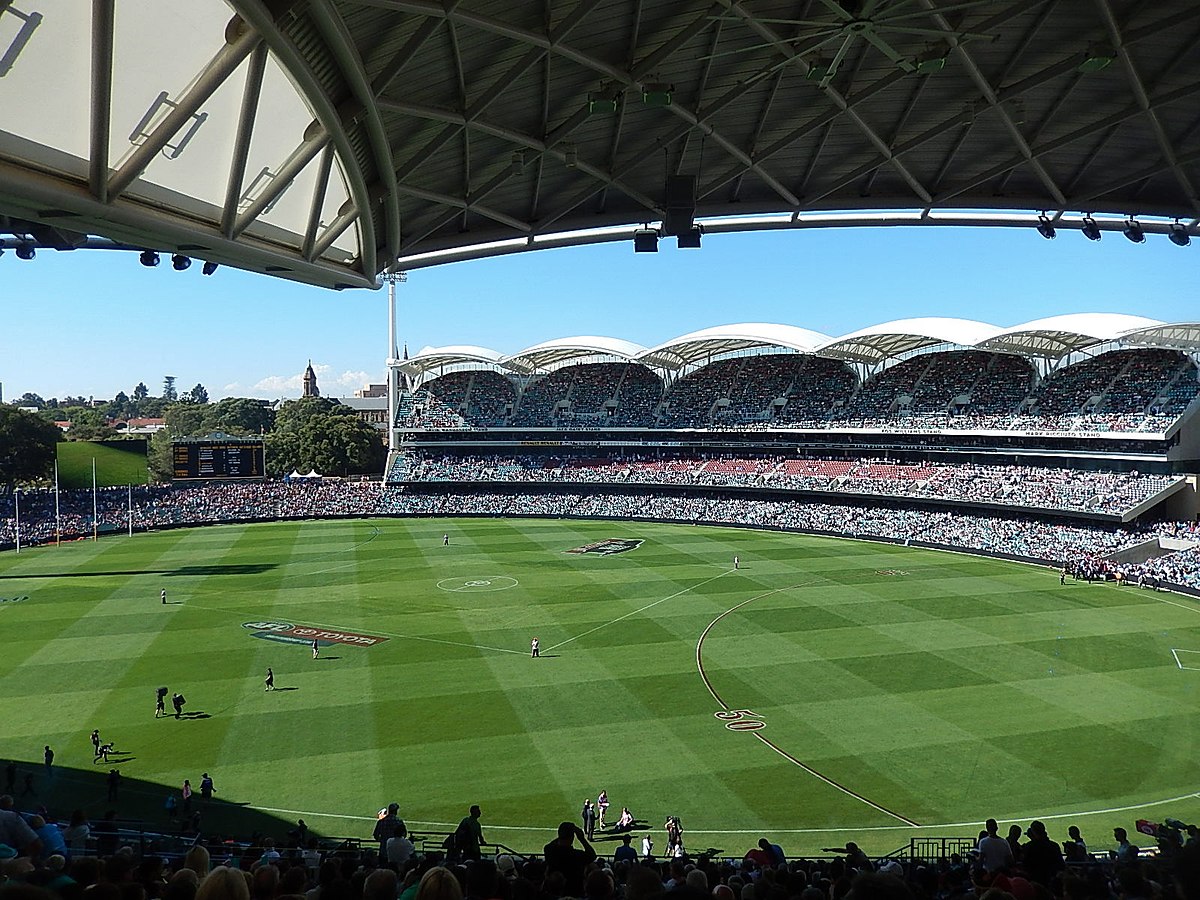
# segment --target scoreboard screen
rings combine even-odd
[[[172,445],[174,479],[220,479],[261,478],[265,476],[264,446],[262,442],[252,441],[198,441],[194,442],[177,442]]]

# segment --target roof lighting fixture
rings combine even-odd
[[[1093,46],[1086,51],[1083,60],[1076,70],[1082,74],[1091,74],[1099,72],[1108,67],[1115,59],[1115,52],[1111,47],[1099,46]]]
[[[672,97],[674,86],[670,84],[653,82],[644,84],[642,95],[643,102],[646,107],[657,108],[670,106],[672,102]]]
[[[634,253],[650,253],[658,251],[658,241],[659,235],[657,230],[648,228],[636,229],[633,234],[634,242]]]
[[[817,56],[809,63],[809,67],[804,76],[807,81],[821,82],[829,78],[834,74],[831,60],[827,57]]]
[[[1140,244],[1145,242],[1145,235],[1142,226],[1135,219],[1131,218],[1127,220],[1122,232],[1126,238],[1132,242]]]
[[[921,75],[928,75],[935,74],[943,70],[945,67],[947,60],[945,55],[932,55],[925,58],[920,58],[915,61],[915,73]]]
[[[1085,237],[1092,241],[1100,241],[1102,236],[1101,230],[1092,216],[1088,215],[1084,217],[1081,230]]]
[[[36,254],[36,250],[35,246],[31,241],[25,240],[16,244],[14,252],[19,259],[28,261],[34,259]]]
[[[140,264],[146,267],[154,267],[158,266],[160,259],[159,254],[152,250],[142,250],[139,256]]]
[[[677,249],[700,249],[703,230],[701,224],[693,224],[691,228],[677,236]]]
[[[575,168],[578,164],[578,148],[573,144],[569,144],[564,147],[563,154],[564,163],[569,168]]]
[[[1169,240],[1176,245],[1182,247],[1190,246],[1191,240],[1186,227],[1179,222],[1175,222],[1170,226],[1170,230],[1168,234]]]
[[[525,164],[525,154],[523,150],[513,151],[510,160],[510,168],[509,172],[510,176],[518,176],[523,172]]]
[[[609,115],[616,114],[618,110],[618,102],[616,98],[611,96],[607,96],[603,93],[593,92],[588,94],[588,110],[589,114],[602,115]]]
[[[206,276],[210,276],[215,273],[218,267],[217,263],[210,261],[205,261],[202,267],[202,274]]]
[[[1041,236],[1048,240],[1053,240],[1056,236],[1056,230],[1050,219],[1044,215],[1040,215],[1036,229]]]
[[[177,271],[184,271],[189,268],[192,262],[190,258],[184,255],[176,253],[171,256],[172,267]]]

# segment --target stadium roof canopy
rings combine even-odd
[[[504,359],[504,366],[520,373],[531,373],[567,363],[601,357],[627,361],[633,360],[645,352],[646,348],[628,341],[608,337],[587,336],[556,339],[538,344]]]
[[[872,365],[886,359],[898,357],[924,348],[948,344],[970,348],[993,336],[1000,329],[989,324],[965,319],[928,317],[898,320],[868,327],[831,341],[820,348],[821,355],[840,358],[853,362]]]
[[[1033,321],[1001,331],[978,346],[982,349],[1055,359],[1096,344],[1114,341],[1133,330],[1160,326],[1164,323],[1145,317],[1110,313],[1086,313],[1061,315]]]
[[[1102,230],[1122,230],[1126,215],[1140,216],[1145,232],[1197,231],[1200,134],[1194,119],[1200,93],[1200,4],[1193,0],[649,0],[457,0],[188,0],[97,0],[89,4],[19,0],[0,4],[0,227],[6,247],[107,247],[163,251],[330,287],[373,286],[382,272],[529,249],[625,239],[641,224],[692,219],[688,190],[666,202],[667,175],[695,176],[695,212],[707,232],[870,224],[1034,225],[1041,210],[1061,230],[1094,213]]]
[[[707,328],[686,334],[646,351],[639,361],[651,365],[674,369],[704,361],[714,356],[746,349],[764,349],[775,348],[788,349],[804,353],[812,353],[832,339],[828,336],[796,326],[765,323],[745,323]]]
[[[1177,323],[1156,325],[1127,332],[1122,339],[1131,344],[1145,344],[1156,347],[1172,347],[1187,351],[1200,350],[1200,323]]]
[[[504,356],[495,350],[469,345],[457,345],[437,348],[425,347],[415,355],[401,362],[398,368],[411,374],[454,366],[473,364],[480,364],[486,367],[499,367]]]

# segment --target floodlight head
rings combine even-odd
[[[1084,217],[1081,230],[1085,237],[1092,241],[1097,241],[1101,240],[1102,234],[1100,228],[1092,217],[1089,215]]]
[[[1084,58],[1076,70],[1082,74],[1091,74],[1099,72],[1108,67],[1115,59],[1116,53],[1114,49],[1108,46],[1094,45],[1085,52]]]
[[[214,274],[218,267],[217,263],[210,261],[205,261],[201,270],[203,275],[208,276]]]
[[[615,97],[607,95],[603,92],[589,93],[588,106],[588,110],[589,114],[600,115],[609,115],[616,114],[618,110],[618,102]]]
[[[160,259],[159,254],[152,250],[142,250],[139,256],[140,264],[146,267],[154,267],[158,266]]]
[[[700,249],[703,230],[701,224],[693,224],[691,228],[677,236],[677,249]]]
[[[1041,236],[1048,240],[1053,240],[1056,236],[1056,229],[1048,217],[1040,215],[1036,229]]]
[[[1191,242],[1190,236],[1186,228],[1183,224],[1176,222],[1171,225],[1168,237],[1171,242],[1178,246],[1183,247],[1189,246]]]
[[[657,252],[659,235],[657,230],[648,228],[634,230],[634,249],[635,253],[644,253]]]
[[[36,255],[36,249],[34,244],[30,241],[20,241],[15,247],[15,254],[19,259],[28,261],[34,259]]]
[[[665,107],[672,105],[672,96],[675,85],[653,82],[644,84],[642,95],[644,105],[648,107]]]
[[[1145,243],[1145,235],[1142,226],[1135,219],[1131,218],[1127,220],[1123,230],[1124,236],[1133,243]]]
[[[192,262],[190,258],[184,255],[176,253],[171,256],[172,267],[177,271],[184,271],[189,268]]]

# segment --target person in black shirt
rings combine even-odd
[[[581,828],[571,822],[562,822],[558,828],[558,837],[544,846],[544,851],[547,873],[558,872],[562,874],[565,882],[565,895],[575,897],[584,897],[584,873],[587,866],[596,859],[596,852],[588,841]],[[582,849],[576,849],[573,844],[575,838],[579,839]]]

